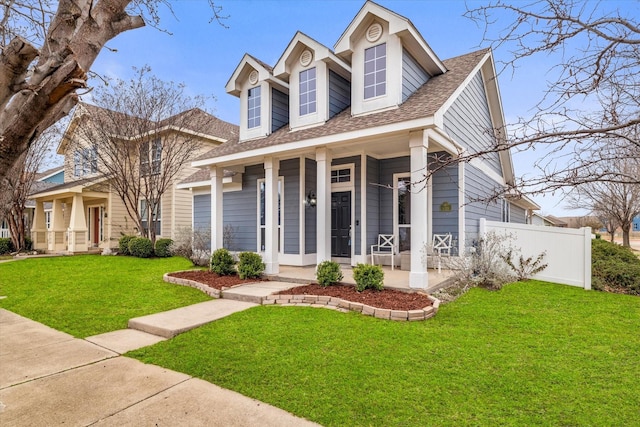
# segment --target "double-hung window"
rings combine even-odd
[[[140,150],[140,171],[142,176],[155,175],[160,174],[161,170],[162,150],[162,144],[160,139],[156,139],[150,143],[148,141],[142,144]]]
[[[247,114],[248,120],[247,124],[248,130],[260,126],[261,122],[260,118],[261,114],[261,99],[260,86],[248,90],[248,99],[247,97],[248,107]]]
[[[159,200],[152,213],[151,217],[151,221],[155,221],[155,236],[161,236],[161,203]],[[147,201],[143,199],[144,200],[140,200],[140,209],[142,226],[145,234],[147,233],[149,228],[148,219],[148,206]]]
[[[91,174],[97,173],[97,154],[96,147],[87,147],[75,150],[74,155],[74,177],[80,177]]]
[[[300,79],[299,95],[300,107],[300,116],[317,112],[316,111],[316,67],[301,71],[299,75]]]
[[[386,94],[386,44],[384,43],[373,47],[365,49],[364,68],[364,98],[368,99],[384,95]]]

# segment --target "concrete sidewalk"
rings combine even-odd
[[[305,426],[317,425],[274,407],[190,376],[124,357],[93,343],[76,338],[0,308],[0,426],[47,426],[59,424],[72,425],[129,426]]]

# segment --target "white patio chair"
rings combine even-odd
[[[371,245],[371,263],[375,265],[374,256],[391,256],[391,266],[394,271],[394,259],[397,252],[397,247],[395,241],[395,235],[379,234],[378,237],[378,245]]]
[[[434,234],[432,242],[431,251],[433,256],[437,256],[438,260],[438,273],[441,274],[441,264],[442,256],[450,256],[452,247],[452,236],[449,232],[448,234]]]

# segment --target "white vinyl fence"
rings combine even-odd
[[[543,271],[533,276],[534,279],[581,287],[585,289],[591,289],[591,229],[587,227],[579,229],[573,229],[489,221],[480,219],[480,236],[492,231],[499,235],[507,235],[513,239],[510,243],[516,248],[520,249],[521,253],[525,258],[531,256],[536,257],[543,252],[547,252],[543,262],[549,264]]]

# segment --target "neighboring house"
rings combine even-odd
[[[553,215],[549,215],[545,217],[545,220],[550,223],[551,226],[555,227],[564,228],[568,228],[568,223],[562,219],[554,216]]]
[[[32,237],[35,249],[51,252],[77,253],[117,247],[119,238],[125,234],[139,234],[135,222],[128,214],[122,201],[102,173],[95,147],[85,141],[79,126],[91,126],[91,114],[100,114],[101,108],[86,104],[79,104],[56,152],[64,156],[64,183],[35,193],[31,196],[35,201],[35,215],[32,228]],[[154,156],[151,165],[140,162],[140,167],[155,168],[162,163],[161,141],[169,132],[178,132],[180,137],[189,133],[190,143],[196,144],[195,157],[230,139],[237,139],[237,126],[223,121],[196,108],[180,114],[191,114],[199,117],[197,129],[185,128],[175,129],[160,122],[156,132],[147,136],[153,142]],[[155,214],[158,220],[157,237],[175,238],[176,228],[191,226],[192,196],[187,190],[178,189],[175,184],[197,170],[190,166],[186,166],[161,200],[160,207]],[[144,200],[140,200],[140,208],[144,210]],[[50,212],[46,212],[46,206],[50,206]]]
[[[335,45],[333,51],[298,31],[273,67],[245,54],[226,85],[226,91],[240,99],[240,138],[223,143],[192,163],[206,170],[180,184],[193,190],[195,227],[211,224],[213,250],[223,246],[224,229],[232,230],[231,249],[262,252],[268,273],[277,273],[280,265],[311,265],[331,259],[352,264],[370,261],[370,249],[380,234],[395,234],[399,250],[411,252],[410,287],[422,288],[428,285],[428,274],[422,258],[434,234],[451,233],[459,252],[478,238],[480,218],[525,223],[536,205],[527,199],[509,196],[490,203],[475,202],[514,182],[512,161],[508,151],[445,167],[425,182],[423,171],[432,166],[434,156],[457,156],[465,151],[478,152],[492,147],[503,138],[504,120],[492,52],[488,48],[446,60],[439,59],[409,20],[372,2],[366,2]]]
[[[31,187],[31,193],[38,192],[63,182],[64,169],[61,165],[38,173],[35,175],[35,179]],[[35,201],[31,199],[27,199],[25,206],[23,218],[25,229],[28,232],[32,226],[35,209]],[[11,237],[8,223],[5,218],[0,221],[0,238],[7,238]]]
[[[640,231],[640,214],[633,219],[632,226],[632,231],[636,231],[634,232]]]
[[[530,218],[531,218],[529,223],[533,225],[546,226],[555,226],[555,223],[547,217],[544,216],[536,212],[533,212]]]

